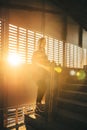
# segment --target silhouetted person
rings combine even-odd
[[[33,61],[33,66],[34,70],[32,71],[35,71],[35,75],[33,76],[35,76],[39,79],[37,79],[38,90],[37,95],[36,104],[40,104],[43,102],[41,102],[46,91],[47,87],[47,80],[49,76],[48,75],[48,71],[46,67],[47,66],[51,63],[49,62],[46,53],[45,55],[45,51],[46,39],[43,37],[39,39],[38,44],[38,48],[33,54],[32,63]]]

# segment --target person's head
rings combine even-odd
[[[46,43],[46,39],[43,37],[39,39],[38,44],[38,49],[40,50],[44,50],[45,48]]]

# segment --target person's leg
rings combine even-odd
[[[38,82],[38,89],[36,102],[39,103],[41,103],[42,100],[46,90],[46,86],[45,81],[41,80]]]

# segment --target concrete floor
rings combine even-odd
[[[14,128],[10,130],[26,130],[26,128],[24,124],[22,127],[21,125],[18,129]]]

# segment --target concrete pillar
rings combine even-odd
[[[63,32],[62,36],[63,42],[63,65],[65,68],[66,64],[65,53],[65,47],[67,35],[67,16],[65,14],[63,17]]]
[[[82,47],[82,42],[83,30],[81,26],[79,28],[79,32],[78,43],[79,47]]]

